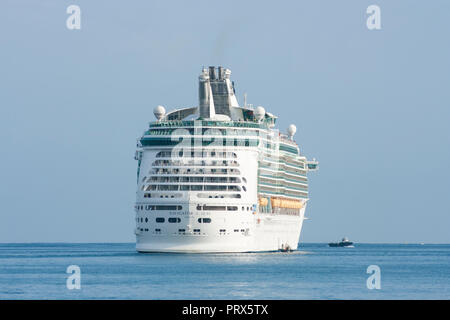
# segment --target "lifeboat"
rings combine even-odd
[[[299,200],[295,200],[282,198],[278,198],[274,197],[275,198],[271,198],[271,203],[272,207],[286,208],[291,209],[300,209],[303,207],[303,203]]]
[[[281,207],[281,200],[282,199],[278,198],[273,197],[272,199],[271,197],[271,206],[274,207]]]
[[[262,206],[267,206],[268,204],[268,199],[263,197],[259,198],[259,205]]]

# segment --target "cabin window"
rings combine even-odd
[[[203,208],[203,210],[221,211],[225,211],[226,209],[226,207],[224,206],[210,206],[204,205]]]

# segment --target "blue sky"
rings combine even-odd
[[[133,242],[136,163],[133,158],[136,140],[153,119],[152,108],[160,103],[168,109],[197,105],[197,78],[202,66],[221,65],[231,69],[240,102],[247,91],[249,102],[279,116],[279,127],[282,132],[293,122],[298,128],[296,138],[304,154],[320,160],[320,171],[310,176],[310,200],[301,240],[309,243],[335,240],[345,235],[358,242],[450,242],[450,212],[448,201],[450,186],[450,64],[449,19],[450,5],[449,1],[244,1],[59,1],[27,1],[7,0],[0,3],[0,135],[1,139],[0,180],[0,242]],[[381,30],[369,31],[366,26],[366,7],[375,3],[381,7]],[[82,11],[81,30],[68,30],[66,8],[71,4],[79,5]]]

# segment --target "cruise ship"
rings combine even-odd
[[[154,109],[155,120],[138,140],[135,158],[137,162],[137,190],[135,207],[136,235],[136,251],[141,252],[217,253],[276,251],[293,250],[297,249],[308,200],[308,173],[318,169],[318,161],[306,159],[294,139],[296,125],[290,125],[284,134],[275,129],[277,117],[260,106],[255,108],[246,102],[241,106],[236,98],[234,82],[230,80],[231,70],[221,67],[203,68],[199,78],[199,106],[176,109],[169,112],[161,105]]]

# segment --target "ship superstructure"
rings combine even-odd
[[[240,252],[271,251],[297,248],[308,199],[308,182],[307,173],[318,168],[316,160],[308,161],[301,153],[293,138],[297,127],[289,125],[286,135],[274,129],[277,118],[262,107],[240,106],[235,95],[234,83],[230,80],[231,70],[220,67],[203,68],[199,78],[199,106],[179,109],[166,113],[164,106],[159,106],[154,109],[156,119],[139,140],[135,157],[138,162],[136,212],[136,249],[141,252]]]

